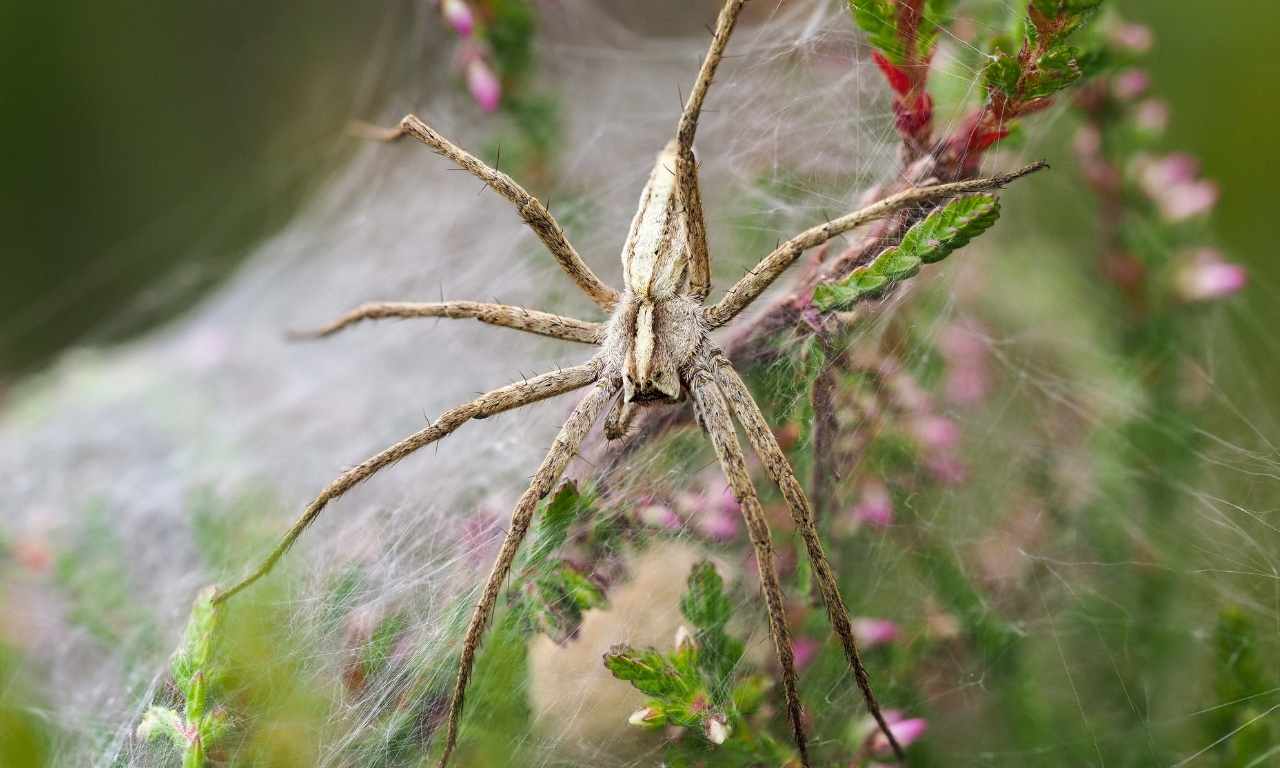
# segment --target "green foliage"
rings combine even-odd
[[[917,274],[922,264],[938,262],[990,228],[999,217],[999,199],[992,195],[983,194],[959,198],[938,209],[910,228],[898,245],[887,248],[868,264],[854,271],[846,279],[820,284],[815,289],[813,299],[814,305],[824,312],[848,309],[860,300],[880,296],[890,287]]]
[[[42,708],[24,675],[24,659],[6,645],[0,642],[0,765],[10,768],[41,768],[52,764],[55,736],[49,718],[40,715]],[[0,605],[0,615],[6,606]]]
[[[903,5],[899,0],[850,0],[849,4],[855,23],[866,33],[869,44],[881,51],[888,60],[896,65],[926,62],[932,54],[941,31],[949,22],[950,0],[926,0],[917,26],[907,35],[905,15],[901,13]]]
[[[726,628],[732,614],[732,606],[724,590],[723,581],[713,565],[706,560],[694,565],[688,581],[688,588],[680,602],[681,613],[696,627],[694,638],[698,648],[697,664],[709,682],[717,704],[724,707],[730,694],[733,672],[740,660],[744,649],[742,642],[727,634]]]
[[[670,652],[616,645],[604,657],[604,665],[616,677],[652,698],[644,709],[632,715],[631,725],[650,728],[668,724],[695,729],[704,737],[697,749],[714,748],[722,750],[718,760],[733,754],[754,761],[784,762],[789,753],[763,734],[754,733],[745,716],[757,710],[770,686],[766,679],[756,675],[746,675],[734,686],[734,679],[744,648],[741,641],[728,635],[725,629],[733,614],[733,607],[725,593],[723,581],[712,564],[704,560],[693,567],[688,580],[688,587],[680,602],[682,614],[696,627],[692,635],[683,630],[676,637],[675,648]],[[681,764],[681,755],[669,755],[674,764]]]
[[[205,764],[207,750],[228,730],[228,717],[224,708],[210,706],[210,690],[218,685],[217,668],[213,662],[221,611],[212,602],[216,589],[211,587],[202,592],[195,602],[179,648],[172,657],[170,668],[174,684],[182,698],[182,712],[163,706],[152,706],[145,714],[137,730],[138,736],[145,741],[161,738],[166,739],[182,754],[182,768],[198,768]]]
[[[1225,768],[1241,768],[1264,765],[1277,743],[1277,733],[1267,716],[1274,704],[1258,697],[1276,691],[1277,681],[1264,662],[1256,629],[1245,613],[1237,607],[1227,607],[1219,615],[1212,639],[1215,676],[1214,685],[1218,700],[1225,704],[1214,709],[1206,724],[1206,736],[1215,741],[1230,733],[1233,737],[1218,744],[1216,751],[1221,765]]]
[[[594,496],[580,492],[576,484],[567,481],[561,484],[554,495],[542,505],[530,544],[518,567],[518,582],[524,586],[513,602],[513,607],[527,631],[542,631],[561,641],[569,637],[579,624],[584,611],[605,604],[604,591],[571,563],[554,557],[567,541],[573,525],[583,519],[597,519]]]

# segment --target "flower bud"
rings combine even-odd
[[[894,519],[892,499],[886,486],[878,481],[870,481],[863,486],[859,501],[852,510],[852,515],[857,522],[881,528],[891,526]]]
[[[1143,101],[1137,106],[1134,112],[1135,123],[1139,130],[1154,136],[1162,135],[1166,129],[1169,121],[1169,109],[1167,103],[1159,99],[1151,98]]]
[[[927,728],[927,721],[921,717],[911,719],[904,719],[889,723],[889,728],[900,745],[905,749],[922,737]],[[885,754],[890,752],[891,746],[883,731],[877,731],[871,741],[871,752],[879,754]]]
[[[810,664],[816,657],[820,648],[820,643],[814,639],[809,637],[802,636],[793,639],[792,646],[795,670],[802,670]]]
[[[469,5],[463,0],[441,0],[441,12],[446,21],[460,37],[470,37],[474,30],[475,24],[475,17]]]
[[[1150,86],[1150,77],[1147,72],[1139,69],[1128,69],[1114,75],[1111,82],[1112,92],[1116,99],[1127,102],[1138,98],[1144,94]]]
[[[896,623],[885,619],[869,618],[857,618],[852,623],[853,633],[859,644],[864,648],[873,648],[891,643],[899,637],[899,629]]]
[[[696,649],[696,642],[693,636],[687,628],[683,625],[679,625],[675,634],[674,645],[677,652],[681,652]]]
[[[666,720],[665,715],[661,710],[653,706],[649,706],[635,711],[628,717],[628,724],[632,726],[646,728],[653,728],[658,727],[664,724]]]
[[[469,91],[474,101],[486,112],[492,112],[496,110],[499,104],[501,96],[501,85],[496,75],[488,64],[483,58],[477,56],[470,59],[466,65],[466,79]]]
[[[714,744],[719,745],[723,744],[729,737],[731,730],[723,715],[716,714],[707,718],[704,723],[704,729],[706,738]]]
[[[1109,38],[1113,44],[1132,53],[1139,54],[1147,53],[1153,46],[1154,38],[1150,28],[1140,24],[1125,23],[1117,25],[1110,31]]]
[[[1193,253],[1176,271],[1174,281],[1174,290],[1179,299],[1186,302],[1200,302],[1216,300],[1235,294],[1243,288],[1247,281],[1247,273],[1244,267],[1225,261],[1216,249],[1206,248]]]

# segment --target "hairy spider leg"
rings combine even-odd
[[[822,244],[837,236],[870,222],[883,218],[910,207],[951,197],[999,189],[1021,177],[1048,167],[1042,160],[1009,173],[980,179],[910,188],[870,205],[807,230],[781,244],[749,271],[715,304],[705,310],[706,321],[713,328],[726,324],[747,307],[793,264],[804,251]]]
[[[777,658],[780,665],[788,714],[802,765],[806,768],[810,765],[798,691],[798,682],[789,630],[786,622],[782,590],[775,567],[771,534],[747,470],[741,448],[723,395],[715,383],[711,373],[705,370],[695,373],[690,383],[696,407],[725,474],[740,505],[755,553]]]
[[[732,409],[769,476],[781,491],[804,542],[833,628],[841,643],[869,711],[886,737],[899,760],[905,760],[905,754],[883,715],[873,691],[868,673],[862,661],[853,632],[850,615],[841,595],[835,575],[823,548],[812,509],[802,488],[776,437],[743,380],[726,357],[719,356],[716,361],[716,382],[731,404]]]
[[[543,243],[564,270],[593,302],[606,311],[611,311],[620,298],[618,292],[606,284],[592,271],[569,241],[558,221],[553,217],[545,205],[505,173],[490,166],[438,133],[418,117],[411,114],[402,119],[397,128],[384,129],[358,122],[352,126],[354,134],[373,140],[392,141],[408,135],[427,145],[438,154],[451,160],[483,181],[515,206],[519,215]]]
[[[444,750],[439,762],[440,768],[445,768],[456,744],[466,690],[484,631],[494,611],[502,585],[509,573],[521,543],[525,537],[539,501],[548,495],[560,478],[570,461],[578,452],[586,436],[599,415],[622,386],[618,378],[608,377],[597,381],[595,388],[581,400],[562,427],[529,486],[514,508],[506,536],[467,629],[458,673],[453,691]]]
[[[365,320],[427,318],[475,319],[488,324],[510,328],[566,341],[599,345],[604,336],[605,328],[603,324],[516,306],[468,301],[451,301],[432,303],[395,302],[373,302],[360,305],[327,325],[313,330],[290,332],[290,337],[296,339],[316,339],[330,336]]]
[[[601,367],[600,361],[593,360],[585,364],[548,373],[490,391],[472,401],[444,412],[437,421],[343,473],[312,501],[275,548],[254,571],[228,589],[218,591],[212,600],[215,605],[223,603],[269,573],[302,533],[313,523],[325,506],[383,468],[448,435],[468,421],[488,417],[587,386],[597,380]]]

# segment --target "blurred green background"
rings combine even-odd
[[[103,343],[126,337],[176,313],[228,275],[254,245],[289,218],[353,146],[341,136],[345,121],[376,103],[384,84],[374,60],[404,40],[403,19],[414,18],[412,3],[331,1],[234,3],[199,0],[180,3],[6,3],[0,11],[0,100],[7,114],[0,135],[7,156],[0,182],[1,252],[5,268],[0,290],[0,382],[45,363],[69,343]],[[1206,175],[1222,183],[1223,196],[1216,223],[1230,258],[1248,264],[1255,279],[1244,301],[1245,337],[1280,322],[1280,311],[1270,295],[1278,270],[1270,259],[1269,188],[1259,154],[1274,136],[1280,74],[1271,37],[1280,25],[1280,3],[1251,0],[1120,0],[1117,7],[1156,30],[1157,46],[1150,60],[1156,88],[1174,107],[1169,146],[1187,149],[1204,159]],[[1248,357],[1264,361],[1272,356],[1260,345]]]

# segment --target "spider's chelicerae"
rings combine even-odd
[[[398,128],[378,133],[383,140],[411,136],[478,177],[510,202],[572,279],[610,318],[605,322],[591,322],[518,307],[478,302],[378,303],[361,306],[313,335],[325,336],[367,319],[441,317],[466,318],[599,348],[588,362],[498,388],[442,414],[437,421],[342,474],[309,505],[279,544],[254,572],[213,599],[220,604],[269,572],[324,506],[379,470],[444,437],[472,419],[480,419],[583,388],[591,388],[565,422],[529,486],[515,506],[504,542],[466,631],[440,765],[445,766],[455,745],[466,690],[481,638],[540,500],[549,494],[601,414],[607,411],[602,429],[611,440],[625,434],[636,410],[650,404],[676,402],[689,394],[740,506],[756,556],[789,717],[802,764],[809,765],[791,641],[783,610],[783,597],[773,558],[770,532],[748,473],[733,421],[737,420],[773,482],[778,485],[801,534],[833,626],[870,711],[900,759],[903,753],[881,714],[855,642],[849,616],[821,542],[809,502],[774,435],[746,385],[708,333],[740,314],[804,252],[858,226],[915,205],[1001,187],[1031,169],[985,179],[914,187],[803,232],[778,246],[713,304],[705,304],[710,291],[709,256],[692,144],[702,104],[745,0],[728,0],[721,10],[710,47],[682,112],[675,136],[660,153],[645,186],[622,253],[623,289],[621,293],[602,282],[580,257],[546,207],[512,179],[450,142],[414,115],[405,116]]]

